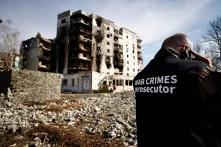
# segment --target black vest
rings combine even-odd
[[[161,147],[166,146],[170,147],[174,146],[178,147],[187,146],[203,146],[207,145],[207,142],[212,142],[207,138],[209,111],[208,98],[210,91],[205,85],[210,82],[213,86],[215,84],[211,82],[214,79],[209,78],[210,70],[208,66],[202,62],[194,60],[186,60],[178,58],[178,56],[165,50],[161,54],[157,56],[135,77],[133,82],[136,99],[136,114],[137,124],[138,146],[151,147]],[[215,94],[216,98],[217,94]]]

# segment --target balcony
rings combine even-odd
[[[87,52],[91,52],[91,48],[86,48],[83,44],[79,44],[79,50]]]
[[[91,39],[87,38],[82,35],[81,36],[80,34],[79,39],[81,42],[91,43],[92,42]]]
[[[46,69],[44,70],[49,70],[50,68],[49,64],[44,64],[41,62],[38,63],[38,68],[43,70]]]
[[[41,56],[40,54],[39,59],[41,59],[45,60],[50,61],[50,58],[46,56],[42,55]]]
[[[85,21],[85,20],[81,18],[78,18],[71,20],[71,23],[76,24],[82,24],[89,27],[92,27],[91,23],[89,21]]]
[[[137,48],[141,48],[141,44],[138,43],[137,46]]]
[[[80,30],[77,30],[77,33],[81,33],[85,35],[91,36],[92,34],[92,32],[88,30],[81,28],[78,29]],[[72,31],[72,33],[76,33],[76,32]],[[75,30],[75,29],[74,28],[74,30]]]
[[[137,48],[138,55],[139,54],[142,52],[141,49],[142,48]]]
[[[120,59],[118,63],[119,67],[122,67],[123,65],[123,59]]]

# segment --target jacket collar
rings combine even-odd
[[[172,58],[170,57],[175,58],[179,58],[179,55],[177,51],[172,48],[168,48],[164,49],[166,48],[161,48],[157,53],[154,58],[156,59],[169,58],[169,57]]]

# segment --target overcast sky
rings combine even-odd
[[[16,29],[20,32],[21,39],[24,40],[34,36],[39,32],[41,33],[43,37],[50,38],[54,38],[56,35],[56,28],[57,14],[67,10],[71,10],[75,11],[80,9],[97,14],[113,21],[118,25],[125,27],[137,33],[143,41],[142,44],[144,63],[146,65],[160,47],[163,40],[168,36],[178,32],[185,33],[192,39],[194,43],[200,42],[202,34],[205,34],[209,21],[214,19],[218,16],[221,16],[221,0],[0,0],[0,19],[12,19],[12,27]]]

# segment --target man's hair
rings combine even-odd
[[[170,48],[174,49],[173,50],[169,50],[174,52],[175,52],[175,53],[180,55],[180,51],[177,49],[182,45],[188,45],[188,47],[192,49],[193,48],[193,44],[189,37],[186,35],[182,33],[179,33],[175,34],[167,38],[163,41],[161,49],[156,53],[155,58],[158,58],[164,55],[162,54],[165,54],[165,49]]]
[[[178,47],[183,44],[187,42],[188,42],[190,46],[192,46],[192,42],[191,42],[189,37],[186,35],[182,33],[179,33],[175,34],[167,38],[163,41],[161,49],[170,47],[174,48]]]

